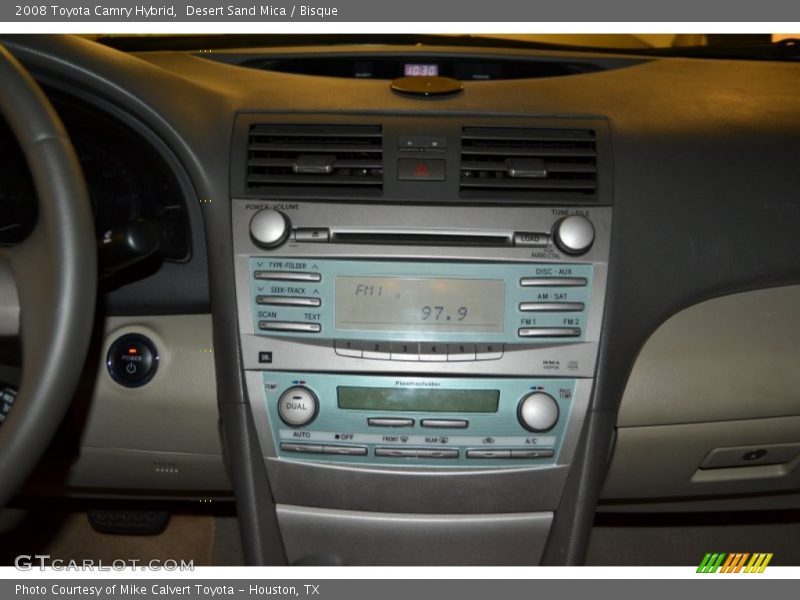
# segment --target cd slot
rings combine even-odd
[[[331,237],[331,243],[346,244],[403,245],[448,246],[472,246],[495,247],[506,247],[514,245],[514,239],[512,234],[484,234],[446,233],[394,232],[383,232],[369,231],[357,232],[333,231]]]

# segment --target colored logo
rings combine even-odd
[[[703,559],[697,569],[696,573],[763,573],[773,556],[773,553],[706,553]]]

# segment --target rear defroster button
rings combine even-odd
[[[121,385],[127,387],[139,387],[144,385],[152,379],[157,369],[159,360],[157,349],[150,339],[140,334],[126,334],[116,339],[110,347],[107,356],[107,368],[112,379]]]

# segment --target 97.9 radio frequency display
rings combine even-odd
[[[505,293],[505,282],[500,280],[440,278],[380,277],[337,276],[335,282],[335,317],[337,330],[354,330],[412,332],[488,333],[504,331]]]

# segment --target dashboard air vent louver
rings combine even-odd
[[[462,145],[460,190],[463,197],[486,197],[523,200],[554,199],[586,201],[596,199],[598,191],[597,142],[595,131],[588,129],[557,129],[465,127],[462,132]]]
[[[307,191],[314,194],[320,194],[355,191],[381,191],[383,183],[382,142],[382,130],[380,125],[311,125],[255,124],[250,126],[248,143],[246,187],[248,192],[275,191],[298,192]]]

